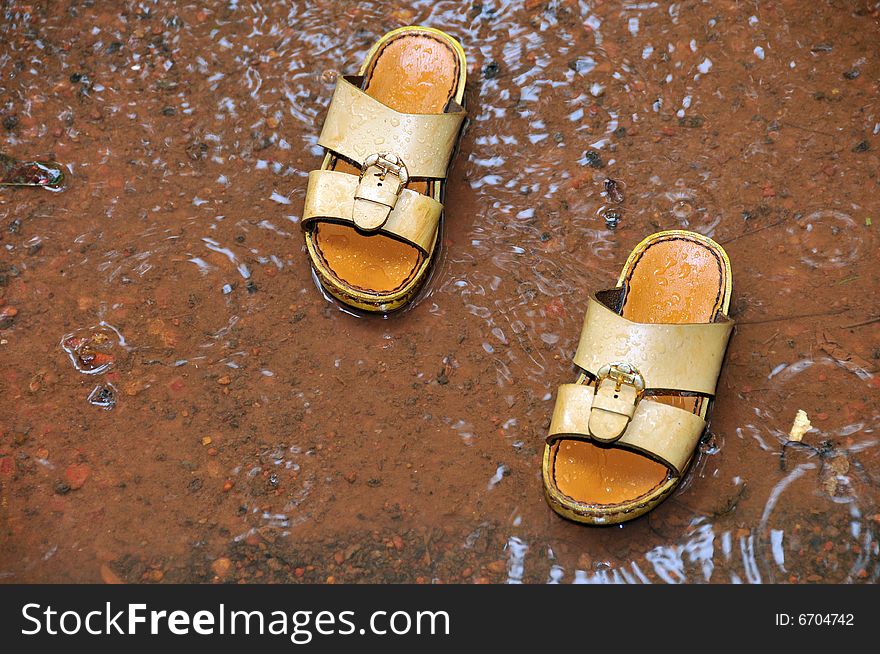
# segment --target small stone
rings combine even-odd
[[[65,495],[70,492],[71,488],[68,484],[64,482],[59,481],[54,484],[54,492],[59,495]]]
[[[611,178],[606,178],[603,184],[606,195],[610,201],[618,204],[624,202],[624,195],[621,183]]]
[[[843,77],[848,80],[854,80],[860,76],[860,71],[857,69],[851,69],[843,72]]]
[[[606,209],[600,212],[605,222],[607,228],[612,230],[616,229],[620,222],[621,218],[621,212],[615,209]]]
[[[871,148],[867,140],[863,140],[856,144],[853,149],[853,152],[859,153],[868,151]]]
[[[224,484],[222,488],[223,492],[229,492],[234,486],[234,482],[230,480],[227,480]]]
[[[231,383],[231,379],[228,375],[224,375],[217,380],[217,383],[225,386],[230,384]]]
[[[78,490],[84,485],[90,473],[89,467],[85,464],[72,464],[66,468],[65,475],[68,485],[71,490]]]
[[[490,61],[483,69],[483,74],[486,79],[492,79],[498,76],[500,69],[500,65],[495,61]]]
[[[605,165],[599,153],[594,150],[588,150],[583,153],[582,160],[582,165],[598,169],[603,168]]]
[[[212,562],[211,567],[212,570],[217,577],[224,578],[227,576],[232,567],[232,563],[230,559],[223,557]]]
[[[213,441],[211,437],[209,436],[203,436],[201,440],[202,445],[205,446],[210,445]]]
[[[97,406],[109,411],[115,407],[116,403],[116,389],[112,384],[108,383],[105,385],[95,387],[86,400],[91,404]]]
[[[12,326],[14,319],[18,314],[17,308],[11,306],[0,308],[0,329],[7,329]]]
[[[144,389],[143,383],[138,380],[135,380],[127,382],[123,385],[123,392],[128,396],[135,396],[139,393]]]
[[[157,569],[148,571],[144,576],[144,579],[149,582],[158,583],[162,581],[164,577],[164,572]]]
[[[100,575],[103,582],[110,585],[122,585],[124,582],[110,567],[103,563],[100,568]]]
[[[278,127],[279,123],[279,120],[273,116],[271,116],[266,119],[266,124],[270,129],[274,129]]]
[[[702,128],[705,119],[701,116],[685,116],[679,119],[679,126],[687,128]]]
[[[357,478],[357,473],[353,471],[352,471],[345,474],[344,478],[347,482],[351,484],[355,483],[355,482]]]
[[[502,573],[506,571],[506,563],[501,560],[497,560],[492,562],[487,565],[487,569],[492,572],[497,574]]]
[[[392,538],[392,542],[396,550],[401,551],[404,549],[404,541],[400,535],[396,535]]]

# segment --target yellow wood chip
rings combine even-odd
[[[801,410],[798,410],[789,434],[789,440],[798,442],[802,441],[803,437],[812,427],[809,419],[805,411]]]

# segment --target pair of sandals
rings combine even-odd
[[[699,234],[678,230],[655,233],[640,243],[629,256],[615,288],[591,296],[574,362],[581,372],[574,383],[560,386],[543,456],[543,486],[548,503],[559,515],[584,524],[616,524],[652,510],[678,486],[704,433],[709,402],[713,398],[733,323],[726,315],[732,293],[729,257],[717,243]],[[318,143],[327,150],[321,169],[310,173],[302,222],[307,250],[317,279],[328,294],[358,310],[387,313],[413,300],[427,279],[437,248],[446,176],[466,116],[463,105],[466,76],[465,54],[460,43],[442,31],[425,27],[404,27],[386,34],[370,49],[357,76],[339,78]]]

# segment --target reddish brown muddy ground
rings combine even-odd
[[[879,4],[872,0],[804,2],[471,2],[360,3],[268,1],[187,3],[6,1],[0,26],[0,151],[19,159],[58,160],[67,170],[65,191],[0,187],[0,579],[6,581],[606,582],[875,582],[879,576],[877,231],[880,227]],[[693,229],[722,242],[733,262],[735,331],[702,451],[678,493],[647,516],[620,527],[588,528],[563,521],[542,500],[540,458],[556,387],[576,376],[571,362],[589,292],[613,285],[631,247],[654,230]],[[351,316],[324,298],[312,280],[299,226],[307,172],[321,163],[316,138],[338,73],[354,72],[372,42],[391,28],[417,23],[439,27],[460,38],[469,57],[469,121],[451,177],[442,253],[426,292],[410,310],[387,318]],[[802,447],[782,449],[798,408],[814,421]],[[626,185],[619,205],[603,194],[606,177]],[[601,210],[613,206],[620,224],[609,230]]]

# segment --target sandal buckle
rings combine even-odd
[[[639,371],[633,366],[624,362],[614,362],[606,365],[599,369],[597,376],[597,382],[600,383],[606,379],[611,379],[615,384],[615,390],[619,392],[624,384],[634,387],[640,400],[645,390],[645,382],[643,377]]]
[[[646,386],[644,378],[634,366],[624,362],[613,362],[600,368],[596,376],[596,389],[588,425],[591,437],[602,443],[613,443],[623,435],[632,419],[638,404],[644,395]]]
[[[366,175],[369,168],[373,167],[377,167],[380,171],[377,175],[383,183],[390,172],[398,178],[398,187],[395,194],[399,196],[403,189],[409,181],[409,175],[407,167],[400,157],[392,153],[384,153],[375,153],[367,157],[364,161],[361,168],[360,179],[363,180]]]
[[[392,153],[374,153],[364,160],[361,169],[358,186],[355,195],[352,218],[357,228],[368,232],[380,229],[386,222],[398,199],[409,180],[408,170],[402,158]],[[389,175],[393,175],[397,181],[396,186],[385,185]],[[372,169],[379,169],[375,173],[369,174]]]

